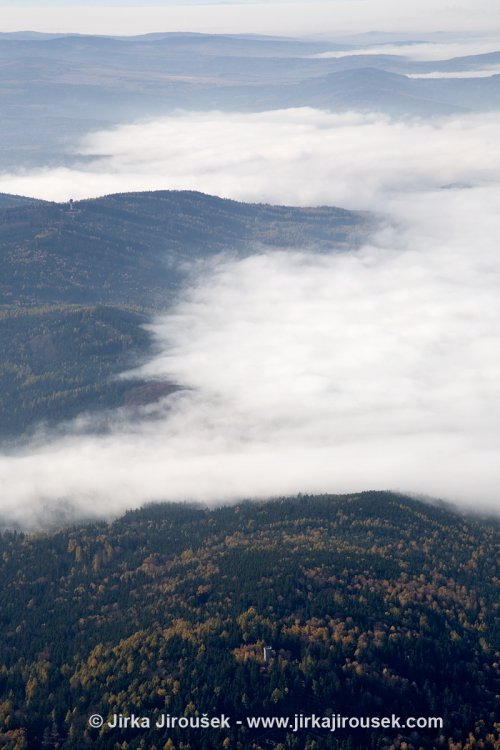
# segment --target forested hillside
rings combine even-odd
[[[164,191],[115,195],[97,199],[59,204],[3,195],[0,199],[0,337],[2,360],[0,364],[0,438],[13,437],[41,421],[68,419],[83,411],[107,408],[135,402],[140,382],[118,381],[113,377],[145,357],[150,341],[142,326],[153,314],[170,306],[181,282],[200,267],[201,262],[222,253],[243,254],[263,248],[296,248],[335,252],[360,243],[375,224],[370,214],[333,208],[305,208],[244,204],[193,192]],[[161,394],[161,387],[149,391],[152,400]]]
[[[262,750],[266,747],[351,750],[373,748],[392,750],[500,748],[498,717],[499,672],[498,561],[500,523],[464,517],[447,509],[388,493],[365,493],[348,496],[301,497],[211,509],[182,505],[157,505],[134,511],[113,522],[76,526],[48,534],[5,533],[0,538],[0,619],[3,636],[0,646],[0,747],[19,750],[44,747],[154,750],[228,748]],[[247,716],[292,716],[296,713],[325,715],[333,712],[350,716],[444,717],[443,730],[345,730],[336,732],[272,730],[254,732],[234,722]],[[93,713],[108,718],[117,713],[155,717],[164,712],[174,716],[226,715],[232,719],[231,729],[91,729],[87,720]],[[264,662],[263,646],[270,647],[268,662]]]
[[[338,251],[357,244],[373,225],[373,218],[365,212],[353,212],[335,208],[297,208],[259,204],[245,204],[193,192],[161,191],[157,192],[122,194],[64,204],[41,202],[0,210],[0,258],[2,269],[0,288],[1,304],[81,303],[121,304],[125,302],[149,308],[167,306],[169,294],[183,276],[183,264],[225,252],[240,254],[263,247],[278,247]]]

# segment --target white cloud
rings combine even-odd
[[[19,514],[43,498],[73,498],[89,508],[115,510],[149,499],[184,497],[216,501],[236,497],[303,491],[338,491],[389,487],[450,497],[465,502],[494,505],[498,483],[499,383],[498,281],[494,248],[475,236],[475,254],[469,252],[473,223],[459,221],[450,237],[448,223],[464,206],[452,193],[433,197],[432,221],[443,219],[431,236],[409,234],[382,236],[378,244],[352,254],[322,257],[279,253],[223,263],[206,281],[201,280],[174,312],[156,324],[155,333],[165,353],[143,369],[151,377],[170,377],[192,389],[171,399],[162,420],[133,426],[121,423],[110,437],[69,437],[19,459],[3,459],[7,492]],[[427,213],[431,208],[424,198],[416,197],[420,211]]]
[[[319,256],[309,251],[268,253],[239,260],[226,259],[194,280],[175,309],[154,324],[154,331],[162,353],[143,367],[146,376],[170,378],[188,387],[159,405],[156,420],[130,423],[121,413],[109,435],[69,433],[63,440],[47,437],[18,456],[0,458],[4,512],[30,520],[44,504],[68,499],[91,512],[104,507],[111,513],[150,499],[191,498],[210,501],[287,493],[389,488],[443,496],[474,507],[498,509],[500,410],[500,271],[498,266],[500,125],[496,115],[456,118],[434,123],[400,123],[375,115],[335,115],[306,109],[252,115],[181,115],[158,123],[130,126],[92,137],[86,148],[114,155],[100,164],[102,182],[121,175],[121,186],[136,187],[135,178],[149,186],[155,163],[164,188],[183,185],[242,198],[295,203],[330,203],[385,211],[396,220],[357,252]]]
[[[387,55],[402,57],[415,61],[442,61],[457,57],[485,54],[499,51],[499,44],[498,37],[493,38],[473,39],[467,38],[459,40],[406,43],[382,44],[356,48],[348,51],[341,51],[335,50],[320,53],[310,56],[314,59],[322,59],[343,58],[352,56]]]
[[[451,118],[430,122],[413,121],[399,122],[384,116],[354,113],[338,114],[302,108],[260,113],[182,113],[156,121],[132,124],[89,135],[79,146],[78,153],[99,157],[74,169],[60,168],[0,176],[0,191],[56,200],[89,197],[126,190],[193,189],[237,199],[308,205],[322,203],[377,209],[383,206],[386,193],[430,189],[455,181],[489,182],[500,164],[498,113]]]
[[[427,73],[415,74],[406,74],[408,78],[419,79],[449,79],[482,78],[490,77],[500,74],[500,65],[498,66],[485,69],[480,69],[457,71],[435,71]]]

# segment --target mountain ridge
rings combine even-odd
[[[151,338],[143,326],[173,303],[183,285],[219,256],[241,257],[258,249],[264,251],[287,248],[321,252],[340,252],[363,243],[380,220],[370,214],[329,207],[305,208],[244,203],[192,191],[153,191],[109,195],[99,198],[63,203],[38,201],[18,196],[0,195],[0,345],[4,354],[0,367],[0,440],[20,439],[42,422],[49,426],[74,417],[83,411],[99,411],[153,401],[177,389],[176,384],[151,384],[136,380],[118,380],[116,375],[141,363],[151,351]]]
[[[360,68],[378,67],[389,73],[407,74],[439,70],[467,69],[482,64],[479,55],[440,62],[410,60],[401,56],[381,54],[356,55],[356,45],[331,42],[285,38],[178,34],[132,37],[65,35],[27,37],[0,37],[0,83],[3,87],[0,121],[3,137],[0,152],[0,167],[5,171],[15,171],[20,167],[72,166],[75,162],[75,146],[89,133],[140,120],[167,117],[180,109],[191,111],[259,112],[293,107],[314,106],[330,111],[368,110],[397,117],[437,117],[462,111],[492,111],[500,108],[500,86],[498,80],[486,84],[479,78],[473,87],[458,79],[451,88],[441,79],[407,79],[404,93],[398,81],[391,87],[387,78],[382,90],[365,75],[364,85],[351,89],[349,80],[338,79],[332,90],[331,73]],[[317,57],[329,51],[353,53],[342,57]],[[496,58],[483,57],[483,64]],[[315,95],[311,97],[310,86],[315,86]]]

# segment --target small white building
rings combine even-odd
[[[268,646],[264,646],[263,651],[263,655],[264,663],[269,663],[273,655],[273,651],[272,647]]]

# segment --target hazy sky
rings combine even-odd
[[[420,0],[417,4],[397,0],[328,0],[308,3],[270,2],[187,2],[179,3],[160,1],[143,4],[131,2],[64,1],[48,3],[41,0],[0,0],[0,31],[29,30],[51,32],[63,32],[133,34],[157,31],[186,31],[289,34],[330,34],[356,31],[363,32],[372,30],[401,31],[418,33],[438,31],[485,32],[489,33],[500,28],[500,8],[498,0],[456,0]]]

